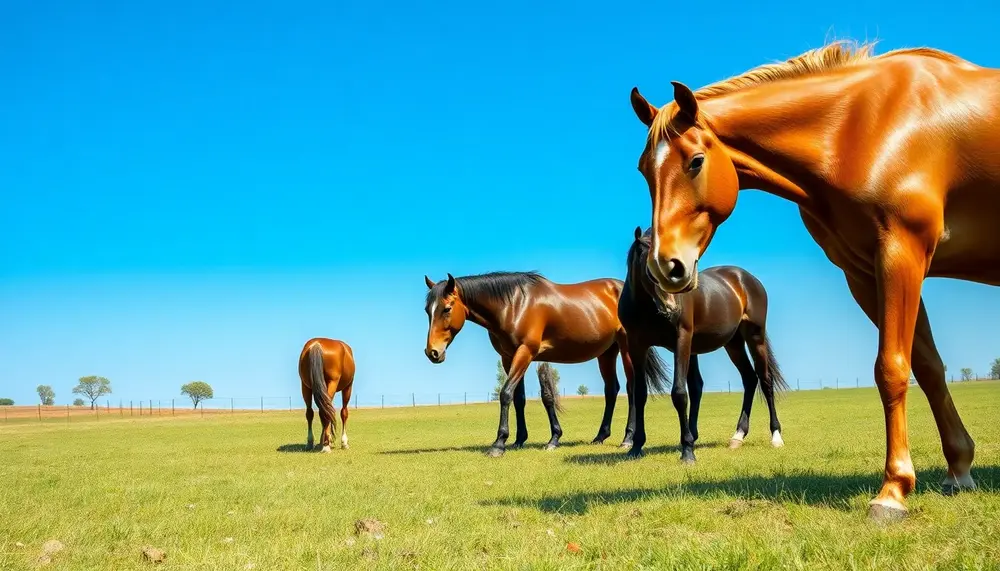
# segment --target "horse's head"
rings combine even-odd
[[[429,323],[425,354],[431,362],[440,364],[445,361],[445,353],[448,347],[464,325],[468,314],[468,309],[461,299],[458,285],[454,277],[449,272],[447,280],[435,284],[429,277],[425,276],[425,283],[429,289],[426,300],[425,310],[428,315]]]
[[[652,201],[652,242],[647,264],[651,278],[659,295],[686,292],[697,287],[697,263],[707,248],[718,226],[728,218],[735,206],[739,187],[735,166],[724,146],[710,128],[708,117],[699,111],[698,103],[692,91],[681,83],[673,82],[675,102],[657,110],[634,87],[631,93],[631,102],[636,115],[649,129],[647,143],[640,157],[638,167],[648,184]]]
[[[650,250],[650,233],[651,229],[644,233],[638,225],[634,232],[634,240],[627,254],[627,274],[626,279],[633,296],[647,296],[654,304],[660,314],[668,314],[664,301],[655,289],[655,281],[650,275],[649,267],[647,262]]]

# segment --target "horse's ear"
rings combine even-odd
[[[630,98],[631,104],[635,113],[641,122],[649,128],[652,124],[654,119],[657,114],[658,110],[647,101],[639,92],[636,86],[631,91]]]
[[[454,277],[448,272],[448,280],[445,289],[445,295],[450,295],[455,292],[456,286],[456,282]]]
[[[634,233],[634,238],[636,241],[640,240],[640,239],[642,235],[642,230],[640,226],[636,226]]]
[[[425,275],[425,282],[428,288],[429,289],[433,289],[435,282],[432,281],[429,277]]]
[[[694,94],[687,86],[680,82],[672,81],[674,89],[674,99],[680,112],[685,115],[692,121],[696,121],[698,114],[698,104]]]

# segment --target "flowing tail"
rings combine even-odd
[[[766,333],[762,332],[764,343],[764,347],[766,354],[768,373],[764,380],[764,388],[770,388],[773,394],[777,396],[779,393],[783,393],[789,390],[789,386],[783,377],[774,352],[773,347]]]
[[[541,396],[543,403],[552,403],[556,411],[562,412],[563,408],[559,396],[557,384],[557,375],[552,367],[548,362],[538,364],[537,370],[541,391]]]
[[[646,382],[648,391],[653,394],[668,394],[672,388],[672,374],[669,365],[659,356],[654,347],[650,347],[647,351],[645,369]]]
[[[310,376],[314,401],[319,410],[320,418],[323,426],[327,426],[334,422],[335,411],[332,400],[328,394],[325,379],[322,349],[318,343],[314,343],[309,349],[308,358]]]

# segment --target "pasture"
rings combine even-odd
[[[1000,381],[948,385],[978,449],[973,472],[980,490],[947,498],[938,493],[945,466],[932,416],[919,388],[909,389],[910,438],[919,487],[909,498],[910,518],[884,527],[867,520],[867,504],[880,485],[885,442],[882,408],[875,388],[792,392],[778,400],[786,447],[774,450],[769,444],[764,403],[756,400],[750,434],[741,450],[726,448],[739,412],[740,394],[705,394],[696,466],[683,466],[678,462],[676,417],[668,397],[653,399],[647,409],[647,456],[630,462],[618,448],[625,420],[625,399],[620,397],[611,437],[605,445],[590,445],[603,409],[603,398],[565,399],[563,446],[549,453],[540,448],[549,437],[544,410],[536,399],[528,403],[529,446],[493,460],[482,454],[496,435],[497,404],[350,411],[350,449],[326,454],[304,453],[305,427],[302,411],[205,416],[127,418],[0,425],[0,569],[35,569],[43,542],[54,539],[64,544],[46,569],[142,569],[154,567],[139,556],[144,545],[166,551],[162,569],[689,569],[847,569],[1000,568]],[[355,521],[371,517],[385,526],[381,534],[355,533]]]

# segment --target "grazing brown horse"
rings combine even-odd
[[[319,410],[322,427],[321,446],[322,452],[330,452],[332,438],[335,431],[335,411],[332,398],[337,392],[341,393],[342,400],[341,417],[341,444],[344,449],[349,448],[346,427],[349,414],[349,405],[355,372],[355,363],[352,349],[344,342],[326,338],[313,338],[306,342],[300,355],[298,366],[303,398],[306,405],[306,417],[308,429],[307,448],[312,449],[314,445],[312,426],[314,414],[312,406],[313,400]]]
[[[627,276],[618,308],[619,318],[629,337],[629,350],[636,377],[643,380],[648,375],[647,356],[652,346],[665,347],[675,355],[672,400],[679,418],[681,439],[681,460],[686,463],[694,463],[694,444],[698,437],[697,422],[704,383],[698,367],[698,355],[724,348],[741,376],[744,387],[742,409],[730,447],[739,448],[748,433],[752,402],[759,382],[769,410],[771,444],[776,447],[784,446],[774,401],[774,392],[787,389],[766,333],[767,294],[759,280],[742,268],[727,266],[707,268],[700,273],[699,288],[688,293],[657,296],[647,270],[651,229],[644,234],[638,226],[627,257]],[[647,398],[644,382],[639,382],[630,397],[630,423],[635,423],[631,456],[639,456],[646,441],[644,410]],[[688,419],[688,381],[691,385],[690,414]]]
[[[1000,286],[1000,132],[1000,70],[980,67],[949,53],[927,48],[902,49],[875,56],[869,44],[854,47],[836,42],[783,62],[766,65],[694,92],[674,81],[674,101],[657,110],[634,89],[630,98],[636,115],[650,130],[638,165],[649,186],[654,232],[648,266],[661,296],[697,288],[697,265],[718,227],[732,214],[739,189],[757,188],[795,202],[807,229],[831,261],[843,271],[853,297],[880,332],[874,374],[884,408],[886,439],[884,477],[880,493],[870,502],[870,517],[881,520],[905,516],[905,497],[915,486],[915,476],[908,443],[906,397],[910,368],[931,406],[949,470],[942,484],[947,493],[976,487],[971,472],[975,449],[952,400],[920,292],[925,277],[947,277]]]
[[[511,401],[515,408],[517,431],[514,448],[522,447],[528,436],[524,418],[525,394],[522,378],[531,362],[580,363],[596,358],[605,384],[605,411],[595,443],[603,442],[610,434],[612,416],[620,387],[615,367],[617,355],[621,352],[627,383],[632,383],[632,367],[628,357],[626,335],[617,318],[617,305],[623,282],[612,279],[598,279],[575,284],[555,284],[537,273],[495,272],[487,274],[455,278],[449,273],[447,279],[436,284],[425,276],[428,291],[425,310],[430,318],[425,354],[432,363],[443,363],[447,349],[468,319],[488,330],[490,341],[500,357],[509,378],[500,393],[500,418],[497,437],[487,454],[495,457],[503,454],[509,433],[508,416]],[[552,433],[547,449],[556,447],[562,433],[555,416],[554,403],[543,398]],[[622,446],[630,446],[631,434],[627,432]]]

